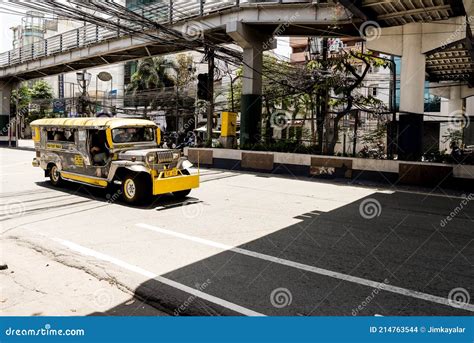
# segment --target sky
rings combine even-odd
[[[12,49],[12,45],[13,35],[10,29],[12,27],[21,24],[21,15],[6,14],[5,8],[9,5],[4,1],[0,1],[0,52],[3,52]]]

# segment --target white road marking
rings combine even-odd
[[[248,316],[265,316],[265,315],[251,310],[211,295],[205,293],[193,288],[155,274],[151,272],[113,257],[107,255],[82,246],[69,241],[57,238],[53,238],[54,241],[68,248],[85,256],[90,256],[100,260],[108,262],[128,270],[152,279],[190,294],[241,314]]]
[[[384,290],[390,292],[447,306],[474,312],[474,305],[470,304],[464,304],[460,306],[449,301],[449,299],[399,287],[386,284],[382,282],[378,282],[337,272],[304,264],[264,254],[236,247],[181,233],[172,231],[146,224],[140,223],[136,225],[142,228],[168,235],[184,239],[224,250],[226,250],[283,265],[326,276],[370,287]]]

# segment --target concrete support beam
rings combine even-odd
[[[461,116],[463,114],[464,108],[464,100],[462,97],[461,86],[450,86],[450,99],[448,103],[448,111],[449,115],[457,116]]]
[[[400,86],[400,112],[424,113],[424,95],[426,58],[422,51],[422,24],[418,23],[411,23],[403,26],[402,47],[403,54],[402,55],[401,81]]]
[[[367,44],[367,48],[371,50],[391,55],[402,56],[404,53],[403,46],[404,48],[403,40],[408,36],[415,33],[421,35],[421,53],[427,53],[437,49],[446,47],[450,44],[463,40],[467,38],[467,21],[465,17],[457,17],[441,21],[422,23],[412,23],[399,26],[381,28],[378,36],[373,39],[368,39]]]
[[[10,113],[10,100],[12,88],[12,84],[8,82],[0,81],[0,115],[4,116],[8,116]]]
[[[463,99],[474,96],[474,88],[470,88],[470,87],[466,85],[452,86],[443,86],[443,83],[439,83],[433,82],[434,83],[430,83],[430,94],[431,94],[447,99],[451,99],[454,94],[457,94],[451,92],[452,87],[459,87],[460,97]]]
[[[240,140],[241,147],[245,147],[259,142],[261,134],[262,100],[262,84],[263,46],[270,46],[272,40],[259,34],[259,33],[248,26],[240,22],[229,22],[226,27],[227,34],[233,38],[238,45],[242,47],[243,51],[243,69],[241,107]]]

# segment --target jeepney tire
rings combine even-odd
[[[147,202],[151,200],[151,186],[152,188],[150,177],[147,173],[127,173],[121,178],[122,183],[121,188],[122,193],[122,197],[124,201],[130,204],[142,204]]]
[[[56,165],[54,164],[52,164],[48,166],[48,172],[51,184],[56,187],[59,187],[63,185],[64,183],[64,181],[61,176]]]
[[[182,199],[186,197],[190,194],[191,190],[192,189],[187,189],[189,190],[186,190],[175,192],[172,193],[174,197],[178,199]],[[181,171],[183,175],[190,175],[190,172],[186,169],[182,169]]]

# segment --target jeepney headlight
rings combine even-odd
[[[180,153],[178,152],[174,152],[173,155],[173,160],[178,160],[180,157]]]
[[[147,163],[152,164],[154,164],[156,160],[156,158],[155,154],[151,154],[147,155]]]

